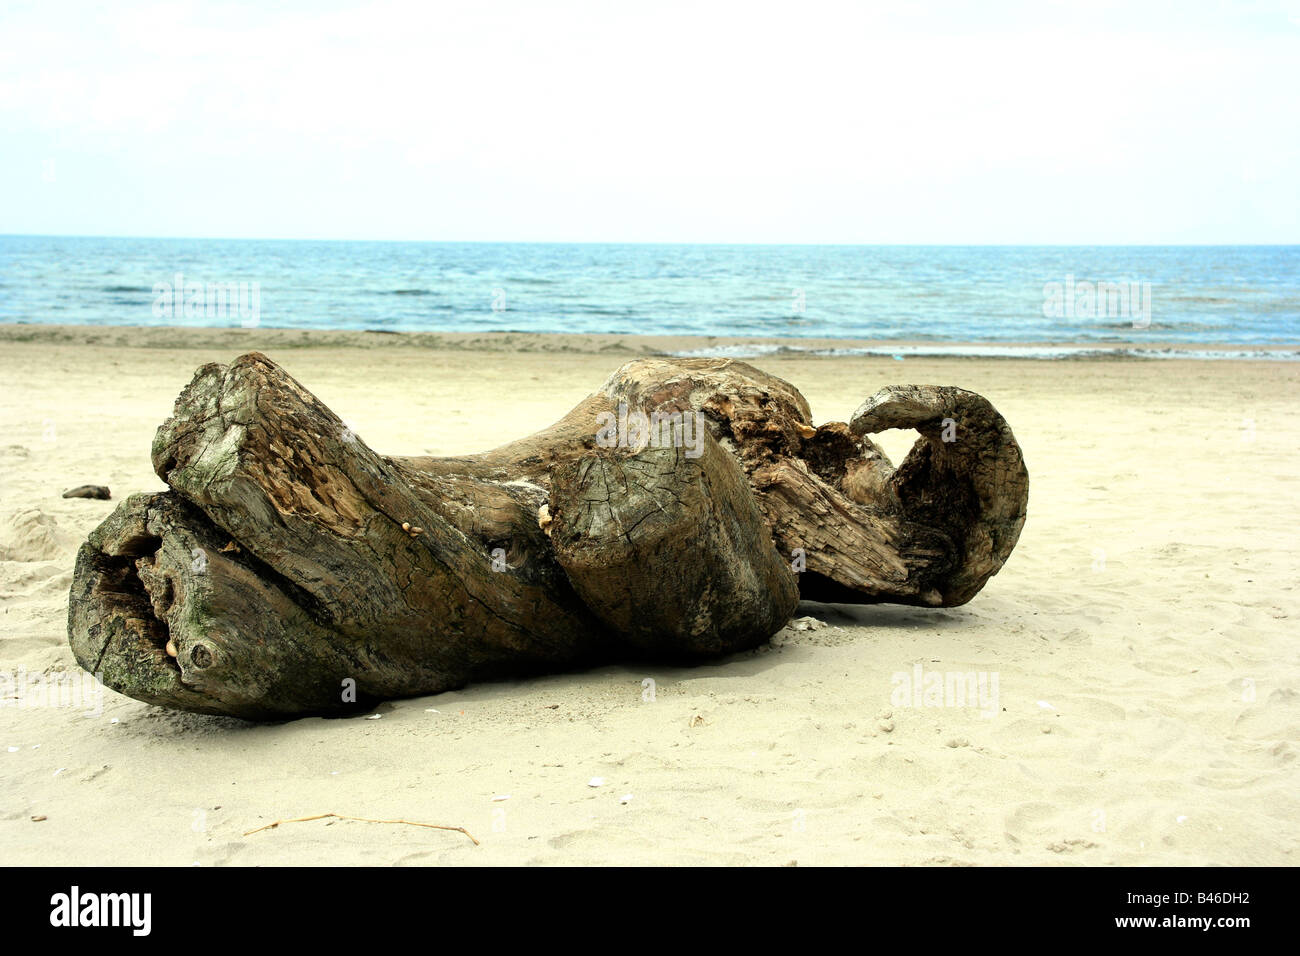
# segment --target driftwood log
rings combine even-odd
[[[786,623],[800,599],[952,606],[969,601],[1008,558],[1024,523],[1028,480],[1019,447],[1002,417],[979,395],[951,387],[899,386],[882,389],[844,422],[813,427],[808,403],[792,385],[739,361],[713,359],[648,359],[628,363],[554,426],[480,455],[459,458],[385,457],[372,450],[305,388],[266,356],[251,352],[230,364],[201,367],[154,438],[153,465],[170,490],[128,497],[79,550],[70,598],[69,639],[78,663],[120,693],[170,708],[259,719],[357,711],[382,699],[439,692],[476,681],[632,658],[689,662],[760,645]],[[896,469],[868,436],[890,428],[914,429],[922,436]]]

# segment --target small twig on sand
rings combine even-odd
[[[275,828],[285,823],[306,822],[328,818],[386,824],[400,824],[461,832],[471,840],[476,846],[481,844],[464,827],[442,825],[402,820],[383,820],[344,815],[330,812],[316,815],[275,821],[271,823],[246,832],[244,837],[261,831]]]

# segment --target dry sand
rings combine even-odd
[[[982,392],[1006,415],[1023,447],[1031,477],[1029,520],[1011,561],[967,607],[943,610],[803,604],[798,612],[827,626],[783,631],[769,647],[700,668],[610,667],[387,703],[374,719],[307,719],[267,726],[165,712],[106,691],[97,716],[10,690],[0,709],[0,860],[12,864],[903,864],[1290,864],[1300,860],[1300,652],[1296,639],[1300,453],[1292,430],[1300,392],[1300,364],[1260,362],[880,359],[774,355],[753,361],[803,390],[818,422],[843,418],[881,385],[903,382],[949,383]],[[196,366],[258,348],[280,361],[380,452],[446,454],[480,451],[553,422],[625,360],[675,343],[610,337],[405,336],[228,330],[91,329],[0,326],[0,671],[53,678],[78,671],[66,644],[67,595],[76,545],[126,494],[162,487],[148,465],[151,437]],[[997,675],[997,706],[901,706],[894,675],[923,672]],[[327,812],[463,826],[476,836],[406,826],[321,819],[244,835],[273,820]],[[110,485],[114,501],[62,500],[61,491],[84,482]],[[883,442],[896,459],[910,442],[899,432]]]

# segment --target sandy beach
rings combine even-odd
[[[1010,562],[968,606],[945,609],[807,604],[769,646],[702,667],[613,666],[385,703],[370,718],[310,719],[267,725],[167,712],[106,691],[101,703],[37,700],[23,683],[79,673],[66,641],[68,590],[77,546],[128,494],[164,487],[149,467],[150,440],[197,366],[259,349],[281,363],[381,453],[447,455],[484,450],[551,424],[624,362],[641,355],[734,344],[726,340],[493,334],[408,335],[261,330],[92,328],[0,325],[0,670],[11,678],[0,702],[0,860],[27,865],[516,864],[1291,865],[1300,857],[1300,648],[1296,641],[1300,452],[1290,431],[1300,399],[1300,363],[1262,361],[942,359],[767,355],[749,361],[797,386],[809,400],[817,423],[844,419],[878,387],[898,383],[952,384],[984,394],[1013,426],[1030,472],[1029,518]],[[984,674],[994,694],[981,706],[900,700],[899,691],[919,672]],[[248,833],[277,820],[327,813],[465,827],[480,845],[453,831],[325,818]],[[61,499],[63,490],[86,483],[109,485],[114,500]],[[880,442],[897,463],[911,438],[892,431]]]

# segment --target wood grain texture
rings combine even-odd
[[[1011,430],[987,401],[973,393],[937,386],[897,386],[879,391],[846,422],[813,427],[807,402],[792,385],[733,360],[652,358],[629,363],[549,429],[478,455],[452,458],[385,457],[370,449],[300,383],[264,355],[249,352],[231,364],[200,367],[155,437],[152,463],[170,491],[130,497],[90,537],[78,554],[69,610],[69,638],[78,662],[124,694],[173,708],[259,719],[357,710],[384,698],[439,692],[472,681],[572,667],[634,655],[680,660],[714,657],[763,643],[788,620],[800,599],[952,605],[968,601],[1005,562],[1024,522],[1029,480]],[[915,428],[922,438],[896,470],[868,437],[884,428]]]

